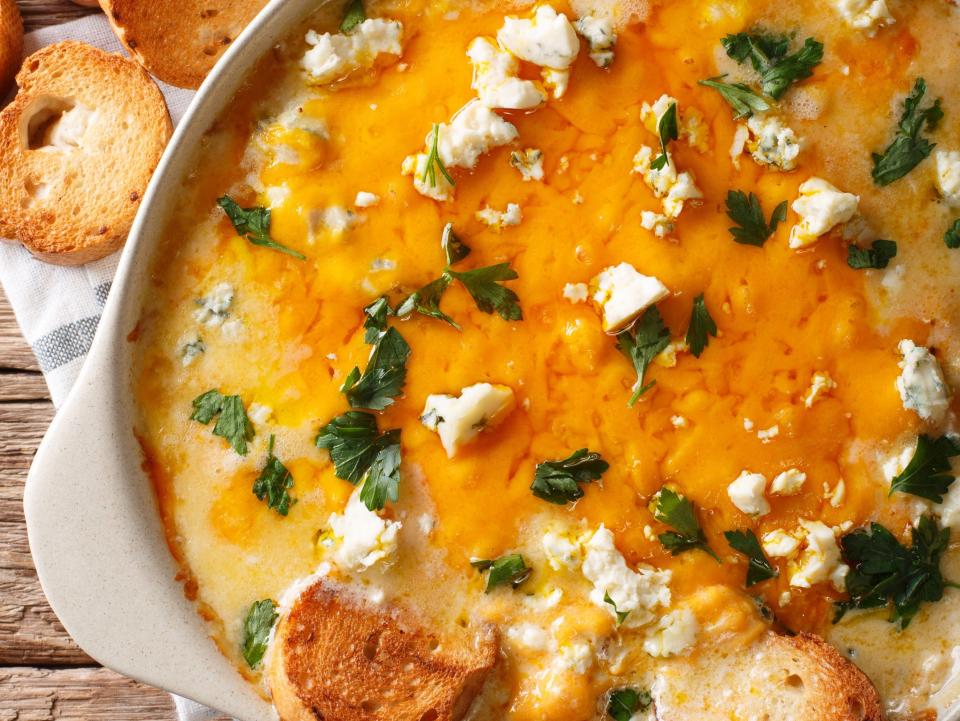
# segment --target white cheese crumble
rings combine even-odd
[[[574,304],[587,302],[589,296],[589,290],[587,284],[583,283],[568,283],[564,286],[563,293],[563,297]]]
[[[576,537],[558,530],[550,530],[543,534],[542,545],[549,566],[554,570],[576,570],[582,562],[583,550],[579,541]]]
[[[473,78],[471,87],[476,90],[480,101],[489,108],[518,109],[528,109],[535,108],[546,101],[546,94],[532,81],[518,78],[519,62],[513,54],[497,46],[491,39],[484,37],[477,37],[470,44],[467,55],[473,66]]]
[[[728,486],[727,491],[731,501],[739,510],[748,515],[757,517],[769,513],[771,509],[770,505],[766,499],[764,493],[767,483],[766,477],[758,473],[752,473],[745,470]]]
[[[401,56],[403,27],[399,21],[371,18],[362,22],[349,34],[319,34],[312,30],[306,33],[306,43],[311,46],[300,61],[312,84],[327,84],[343,78],[357,70],[371,68],[381,54]]]
[[[641,225],[644,229],[653,231],[656,237],[661,238],[668,236],[673,233],[675,226],[671,219],[664,215],[651,211],[641,211]]]
[[[200,335],[194,335],[193,338],[182,345],[180,351],[181,364],[185,367],[190,365],[197,357],[206,351],[206,346]]]
[[[954,151],[937,150],[935,154],[936,178],[937,187],[946,204],[952,208],[960,208],[960,152]]]
[[[234,289],[229,283],[219,283],[211,289],[208,295],[196,300],[195,304],[199,307],[194,312],[193,317],[198,323],[210,327],[220,326],[229,315],[229,311],[234,298]]]
[[[248,418],[253,422],[260,425],[267,423],[270,419],[273,413],[272,408],[266,405],[258,403],[251,403],[247,411]]]
[[[949,408],[950,391],[947,386],[939,364],[927,348],[917,345],[907,338],[899,343],[898,348],[903,358],[899,364],[901,372],[896,381],[896,386],[902,400],[904,408],[915,411],[923,420],[938,423],[942,421]]]
[[[501,46],[519,58],[543,67],[561,70],[570,67],[579,52],[579,41],[575,30],[565,15],[557,12],[548,5],[542,5],[537,7],[531,20],[514,17],[505,17],[503,25],[497,34],[497,39]]]
[[[686,201],[703,198],[702,192],[696,186],[694,176],[688,171],[678,173],[671,156],[661,169],[652,168],[652,164],[657,154],[648,146],[641,146],[634,158],[633,172],[642,176],[644,181],[657,197],[662,199],[663,211],[667,218],[676,219],[682,211]]]
[[[800,217],[802,221],[792,228],[789,243],[789,248],[798,249],[811,245],[837,225],[850,221],[858,211],[859,197],[853,194],[842,192],[823,179],[812,177],[799,186],[800,197],[791,204],[793,209]]]
[[[574,26],[577,32],[589,43],[589,57],[599,68],[608,68],[614,60],[614,48],[617,38],[611,19],[607,17],[598,17],[591,15],[585,15],[575,21]]]
[[[792,468],[778,474],[772,481],[770,487],[770,492],[775,495],[788,496],[796,495],[802,489],[807,477],[805,473],[796,468]]]
[[[689,347],[684,338],[673,340],[654,358],[653,362],[662,367],[669,368],[676,367],[678,360],[678,354],[689,352]]]
[[[363,218],[352,211],[340,206],[332,206],[310,211],[308,218],[308,228],[311,239],[315,239],[317,233],[324,229],[336,237],[340,236],[360,222]]]
[[[761,429],[757,431],[757,436],[762,442],[766,443],[779,436],[780,429],[778,423],[766,429]]]
[[[387,521],[369,509],[360,499],[361,488],[359,488],[350,496],[343,513],[332,513],[328,519],[329,533],[321,537],[320,544],[328,550],[330,560],[343,571],[352,572],[362,572],[379,562],[390,559],[395,553],[397,548],[397,535],[402,525],[399,521]]]
[[[795,556],[800,546],[801,540],[796,535],[780,529],[775,529],[762,535],[761,543],[764,551],[769,557],[779,557],[790,558]]]
[[[651,656],[661,658],[667,658],[680,655],[692,648],[695,643],[699,627],[696,617],[690,609],[679,609],[670,612],[661,617],[654,626],[647,630],[643,644],[644,651]]]
[[[525,183],[532,180],[539,181],[544,179],[543,160],[543,154],[539,149],[529,148],[522,151],[512,151],[509,158],[509,164],[519,171]]]
[[[802,519],[798,522],[804,530],[806,546],[797,560],[790,563],[790,585],[801,588],[809,588],[815,584],[829,581],[835,589],[841,592],[845,590],[845,578],[850,569],[841,560],[841,553],[832,529],[820,521],[809,521]]]
[[[359,191],[356,196],[354,201],[354,205],[359,208],[366,208],[375,206],[380,203],[381,197],[371,192],[363,191]]]
[[[689,146],[703,152],[707,149],[707,127],[704,122],[702,114],[696,108],[690,108],[680,111],[679,104],[676,98],[663,94],[652,105],[644,101],[641,110],[641,119],[645,127],[652,133],[659,136],[659,124],[663,117],[672,105],[677,105],[677,121],[679,137],[687,142]]]
[[[784,171],[793,170],[796,166],[796,160],[801,148],[801,141],[792,129],[784,125],[778,116],[767,114],[758,114],[750,117],[746,123],[748,134],[745,145],[757,163]]]
[[[683,416],[679,415],[673,415],[670,420],[673,427],[678,429],[687,427],[688,423],[687,419]]]
[[[487,383],[479,383],[463,388],[459,397],[439,394],[427,397],[421,420],[424,426],[438,433],[442,444],[449,458],[455,456],[460,447],[472,441],[482,430],[494,426],[504,419],[515,406],[514,392],[509,387]]]
[[[569,70],[565,69],[544,68],[540,71],[543,84],[553,98],[558,99],[563,97],[569,88],[570,74]]]
[[[500,228],[519,225],[522,220],[522,212],[520,206],[514,203],[509,203],[504,211],[498,211],[490,206],[486,206],[475,213],[475,217],[480,221],[489,227]]]
[[[885,0],[835,0],[835,4],[839,12],[846,22],[853,28],[863,30],[870,36],[874,35],[878,29],[894,23],[895,19],[890,13]]]
[[[605,332],[615,333],[629,325],[647,309],[667,296],[670,290],[657,278],[641,274],[629,263],[624,263],[606,268],[591,281],[592,300],[603,316],[603,328]]]
[[[814,405],[814,403],[831,390],[835,389],[837,385],[830,375],[824,371],[818,371],[813,374],[810,387],[806,392],[803,399],[805,407],[810,408]]]

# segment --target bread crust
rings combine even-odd
[[[456,721],[464,716],[498,658],[498,637],[493,627],[485,626],[476,631],[438,634],[425,627],[408,608],[375,606],[347,589],[322,579],[304,590],[278,624],[268,661],[268,679],[275,707],[283,721],[422,721]]]
[[[23,24],[15,0],[0,0],[0,102],[3,99],[10,87],[19,66],[23,50]]]
[[[197,88],[226,49],[265,5],[267,0],[156,0],[149,2],[138,0],[102,0],[101,4],[117,36],[131,54],[155,76],[164,82],[184,88]]]
[[[20,89],[13,102],[0,113],[0,237],[19,241],[40,259],[57,264],[77,265],[101,258],[122,246],[151,176],[170,137],[172,127],[163,96],[147,73],[132,61],[77,41],[66,41],[43,48],[26,59],[16,79]]]

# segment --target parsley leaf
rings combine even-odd
[[[723,75],[704,80],[700,80],[699,84],[716,90],[721,96],[732,108],[734,112],[734,119],[740,119],[749,117],[754,113],[761,113],[770,110],[771,106],[769,102],[746,85],[741,83],[726,83],[721,81],[727,76]]]
[[[957,586],[944,580],[940,570],[940,557],[948,546],[950,533],[948,528],[940,529],[932,516],[922,516],[913,530],[911,547],[905,547],[883,525],[873,522],[868,529],[858,529],[842,537],[840,543],[844,557],[851,568],[846,578],[846,587],[851,599],[836,604],[835,624],[850,609],[866,609],[893,606],[888,620],[902,629],[906,628],[923,603],[940,601],[945,587]]]
[[[678,140],[679,134],[677,116],[677,103],[672,103],[668,109],[661,117],[658,124],[658,132],[660,140],[661,150],[661,155],[652,162],[650,167],[654,170],[660,170],[668,163],[668,145],[671,140]]]
[[[485,313],[497,312],[505,321],[516,321],[523,319],[518,297],[515,292],[499,284],[499,281],[513,280],[519,277],[517,273],[509,267],[509,262],[462,272],[447,270],[447,274],[463,283],[481,311]]]
[[[527,565],[522,555],[518,554],[511,554],[494,560],[474,560],[470,562],[472,566],[482,572],[489,571],[485,592],[489,593],[498,586],[509,585],[515,589],[528,579],[532,572],[532,568]]]
[[[604,602],[612,607],[616,617],[616,625],[619,627],[626,619],[629,615],[630,611],[619,611],[616,604],[606,591],[604,597]]]
[[[578,484],[599,480],[602,474],[608,470],[609,464],[601,458],[600,454],[581,448],[563,460],[542,462],[537,465],[531,489],[535,496],[554,504],[560,505],[580,499],[585,494]]]
[[[956,219],[944,235],[944,241],[947,247],[951,249],[955,249],[960,248],[960,219]]]
[[[746,581],[746,587],[750,587],[762,581],[777,577],[779,573],[770,563],[764,554],[760,544],[753,530],[742,530],[740,531],[726,531],[724,535],[730,546],[735,550],[745,555],[749,560]]]
[[[387,330],[388,318],[394,314],[389,304],[388,300],[385,296],[381,296],[363,309],[363,312],[366,317],[363,326],[365,330],[364,342],[368,344],[372,344]]]
[[[194,399],[192,403],[194,410],[190,418],[206,425],[215,417],[219,416],[213,430],[213,434],[227,440],[239,455],[246,455],[248,451],[247,444],[254,436],[254,429],[247,416],[242,400],[239,395],[229,396],[224,396],[218,391],[214,389],[203,394]]]
[[[378,510],[383,508],[388,500],[394,502],[398,501],[399,491],[401,450],[399,429],[394,429],[385,432],[378,440],[380,448],[371,465],[365,481],[360,492],[360,500],[371,510]]]
[[[617,347],[632,363],[636,372],[637,379],[633,386],[633,392],[628,402],[628,406],[633,406],[639,398],[655,384],[655,380],[644,386],[645,374],[650,363],[669,343],[669,333],[656,306],[650,306],[633,327],[617,334]]]
[[[872,242],[870,249],[862,248],[851,244],[848,248],[847,264],[851,269],[881,269],[887,267],[890,260],[897,255],[897,245],[895,241],[883,239],[877,239]]]
[[[777,205],[772,214],[769,225],[765,220],[762,208],[758,197],[752,192],[748,195],[738,190],[732,190],[727,193],[726,204],[728,217],[739,226],[728,228],[736,243],[762,247],[766,241],[773,235],[780,223],[786,220],[788,205],[786,200]]]
[[[396,313],[398,317],[405,318],[414,312],[446,322],[458,330],[462,329],[452,318],[440,309],[439,304],[443,294],[452,281],[451,276],[445,271],[441,276],[408,296],[397,309]]]
[[[270,248],[286,254],[299,260],[306,260],[304,255],[272,240],[269,234],[271,222],[271,213],[270,209],[258,206],[249,208],[242,208],[228,196],[224,195],[217,200],[218,205],[224,210],[239,236],[246,238],[252,244]]]
[[[348,33],[353,30],[367,18],[364,6],[363,0],[352,0],[346,5],[340,28],[341,33]]]
[[[425,173],[431,187],[436,187],[437,183],[436,170],[439,169],[444,178],[453,186],[456,186],[455,182],[448,172],[439,154],[438,148],[439,136],[439,125],[435,123],[432,129],[432,137],[431,146],[427,160]]]
[[[785,36],[775,36],[756,34],[739,33],[724,37],[721,41],[729,57],[741,63],[749,59],[754,69],[759,74],[763,93],[778,101],[792,84],[811,76],[814,68],[823,60],[823,44],[812,38],[807,38],[802,48],[795,53],[788,55],[789,41]]]
[[[267,460],[259,476],[253,484],[253,492],[259,500],[267,500],[268,508],[273,509],[282,516],[286,516],[292,503],[297,502],[290,497],[288,490],[293,487],[293,481],[291,473],[279,460],[274,454],[275,436],[270,435]]]
[[[872,175],[875,184],[882,187],[902,178],[930,154],[935,145],[919,135],[925,124],[927,130],[934,130],[943,116],[940,98],[936,99],[933,104],[924,109],[919,108],[926,91],[926,84],[923,78],[917,78],[913,89],[904,102],[904,107],[894,139],[881,154],[873,153],[872,157],[874,164]]]
[[[607,707],[607,714],[616,721],[629,721],[637,711],[646,711],[652,703],[652,696],[648,690],[642,690],[638,691],[632,688],[622,688],[611,691]]]
[[[705,304],[704,294],[702,293],[694,299],[690,324],[686,336],[686,342],[695,357],[699,357],[709,342],[709,336],[717,337],[718,329]]]
[[[253,602],[244,620],[243,630],[242,655],[251,668],[255,668],[261,661],[266,651],[270,632],[278,617],[274,601],[270,599]]]
[[[472,249],[464,243],[454,231],[452,223],[447,223],[443,229],[441,237],[441,246],[444,252],[448,266],[458,262],[466,258],[470,253]]]
[[[393,404],[396,398],[400,395],[406,379],[406,364],[411,351],[409,346],[398,331],[394,328],[388,328],[376,341],[365,371],[355,383],[345,384],[344,390],[351,407],[381,410]],[[352,371],[351,378],[356,376]]]
[[[935,440],[923,433],[918,437],[916,449],[912,459],[903,471],[892,479],[889,494],[896,492],[909,493],[939,503],[943,503],[943,496],[955,479],[951,471],[950,458],[960,455],[960,439],[945,435]]]
[[[665,486],[656,494],[653,515],[659,521],[671,527],[673,530],[658,535],[661,544],[674,555],[692,549],[699,548],[719,562],[719,558],[707,544],[705,535],[699,523],[693,503],[684,496]]]

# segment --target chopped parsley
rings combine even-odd
[[[601,475],[608,470],[609,464],[601,458],[600,454],[581,448],[563,460],[542,462],[537,465],[531,489],[535,496],[554,504],[560,505],[580,499],[584,494],[579,484],[600,480]]]
[[[255,668],[261,661],[266,651],[270,632],[278,617],[275,602],[269,598],[252,603],[244,620],[243,629],[243,640],[241,648],[244,659],[251,668]]]
[[[786,200],[777,205],[772,214],[769,224],[767,223],[758,197],[752,192],[748,195],[738,190],[730,190],[727,195],[726,201],[727,215],[738,226],[729,228],[731,234],[737,243],[762,247],[766,241],[773,235],[780,223],[786,220],[788,205]]]
[[[345,8],[343,17],[340,26],[341,33],[349,33],[353,30],[367,18],[364,6],[363,0],[350,0]]]
[[[709,341],[709,336],[717,337],[718,329],[705,304],[704,294],[700,293],[695,299],[693,305],[690,324],[686,336],[686,342],[694,356],[699,358]]]
[[[921,109],[920,104],[926,92],[926,84],[923,78],[917,78],[913,89],[904,102],[904,109],[900,119],[894,139],[882,153],[872,153],[873,165],[872,176],[875,184],[882,187],[902,178],[930,154],[935,145],[919,134],[924,127],[929,131],[934,130],[942,118],[941,99],[937,99],[928,107]]]
[[[462,241],[454,231],[452,223],[447,223],[443,229],[441,237],[441,246],[444,252],[448,266],[452,265],[464,259],[470,254],[472,249]]]
[[[652,705],[652,696],[648,690],[637,690],[628,687],[614,690],[611,692],[607,706],[607,714],[616,721],[629,721],[635,713],[645,711]]]
[[[955,480],[949,459],[960,454],[960,440],[955,436],[944,435],[936,440],[922,433],[918,438],[916,449],[912,459],[903,471],[892,479],[889,494],[897,492],[908,493],[938,503],[942,503],[944,494]]]
[[[677,116],[677,104],[673,102],[661,117],[658,124],[658,132],[660,140],[661,151],[661,155],[654,160],[651,164],[652,170],[661,170],[667,163],[669,159],[668,152],[668,145],[671,140],[678,140],[679,134]]]
[[[661,544],[674,555],[692,549],[699,548],[719,562],[719,558],[707,544],[706,538],[697,518],[696,510],[692,502],[684,496],[665,486],[656,494],[653,515],[659,521],[669,526],[672,530],[658,535]]]
[[[494,560],[484,560],[478,559],[470,561],[472,566],[482,572],[489,571],[485,592],[489,593],[497,587],[508,585],[515,589],[528,579],[532,572],[532,568],[527,565],[522,555],[518,554],[510,554]]]
[[[738,531],[726,531],[724,535],[730,546],[748,558],[748,568],[746,578],[746,587],[750,587],[763,581],[777,577],[779,573],[770,563],[764,554],[760,544],[753,530],[740,530]]]
[[[909,547],[904,546],[889,530],[874,521],[868,528],[858,529],[842,537],[840,543],[844,557],[851,569],[846,578],[846,586],[850,599],[836,604],[835,624],[850,609],[868,609],[892,606],[888,620],[902,630],[908,625],[923,603],[940,601],[946,587],[957,588],[957,584],[946,581],[941,574],[940,559],[949,544],[950,529],[939,528],[932,516],[922,516],[917,526],[911,530],[912,542]]]
[[[398,306],[396,313],[398,317],[405,318],[414,312],[441,320],[460,330],[461,328],[452,318],[441,310],[439,305],[443,294],[453,280],[448,273],[444,272],[441,276],[411,294]]]
[[[873,241],[870,249],[862,248],[852,244],[848,248],[847,264],[851,269],[882,269],[887,267],[889,263],[897,254],[897,245],[895,241],[883,239],[878,239]]]
[[[499,284],[503,281],[513,280],[519,277],[517,273],[509,267],[509,262],[462,272],[458,272],[448,269],[445,274],[460,281],[473,298],[479,310],[487,314],[495,312],[506,321],[518,321],[523,319],[518,297],[514,291]]]
[[[729,83],[723,82],[724,74],[704,80],[700,80],[698,84],[715,89],[732,108],[734,112],[734,119],[741,119],[749,117],[754,113],[760,113],[768,111],[772,107],[768,101],[745,84],[739,83]]]
[[[359,369],[353,368],[342,388],[351,407],[380,410],[392,405],[401,392],[406,380],[406,365],[411,349],[402,336],[395,328],[387,328],[376,340],[365,371],[359,376]]]
[[[390,306],[388,299],[383,295],[363,309],[365,320],[363,326],[365,330],[364,341],[368,344],[374,344],[383,332],[387,331],[388,319],[394,313]]]
[[[255,435],[253,426],[246,413],[242,400],[238,395],[224,396],[218,390],[213,389],[195,398],[192,402],[194,410],[189,419],[195,420],[205,425],[209,424],[213,418],[219,416],[213,430],[213,434],[226,439],[239,455],[246,455],[248,451],[247,444]]]
[[[224,195],[217,200],[218,205],[224,210],[238,235],[245,238],[252,244],[273,249],[300,260],[307,259],[304,255],[273,240],[269,234],[271,223],[271,213],[270,209],[258,206],[247,208],[242,208],[228,196]]]
[[[789,54],[789,39],[785,36],[776,36],[752,33],[739,33],[724,37],[721,41],[728,56],[740,63],[749,60],[755,71],[759,74],[762,93],[778,101],[791,85],[811,76],[814,68],[823,60],[823,44],[813,38],[807,38],[801,48],[794,53]]]
[[[944,241],[946,246],[951,249],[955,249],[960,248],[960,219],[958,219],[953,222],[944,235]]]
[[[629,615],[630,611],[619,611],[616,604],[606,591],[603,598],[604,602],[612,607],[616,617],[616,624],[619,628]]]
[[[438,124],[434,124],[432,130],[432,137],[431,146],[427,160],[425,173],[431,187],[436,187],[437,183],[436,172],[439,169],[444,178],[453,186],[455,186],[455,182],[448,172],[439,154],[438,146],[440,130]]]
[[[654,385],[655,380],[644,386],[644,378],[649,365],[656,356],[666,348],[670,341],[669,333],[656,306],[650,306],[633,327],[617,334],[617,347],[632,363],[636,372],[637,379],[633,386],[633,392],[628,402],[628,406],[633,406],[639,398]]]
[[[289,494],[289,489],[293,487],[293,479],[291,473],[279,460],[274,454],[275,437],[271,434],[269,442],[267,460],[259,476],[253,484],[253,492],[260,501],[266,500],[268,508],[275,510],[280,516],[286,516],[291,505],[296,502]]]

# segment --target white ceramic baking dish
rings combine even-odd
[[[141,467],[142,456],[133,432],[135,412],[131,393],[132,344],[126,339],[137,323],[150,262],[182,181],[191,170],[200,138],[226,107],[257,61],[325,0],[272,0],[235,42],[206,79],[171,140],[144,197],[125,247],[93,345],[76,385],[50,427],[38,451],[27,480],[24,503],[31,550],[44,592],[61,622],[80,647],[100,663],[130,677],[195,700],[244,721],[267,721],[276,715],[210,641],[206,627],[176,579],[177,568],[166,543],[150,481]]]

